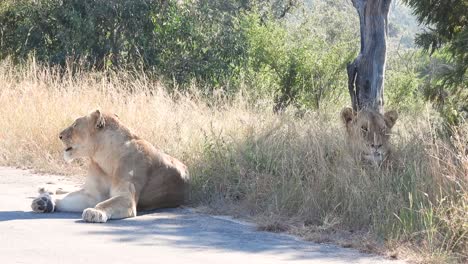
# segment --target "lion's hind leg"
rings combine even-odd
[[[91,195],[84,190],[81,190],[62,195],[54,195],[44,190],[39,190],[42,191],[38,197],[32,201],[31,207],[34,212],[43,213],[48,213],[56,211],[63,212],[82,212],[85,208],[93,207],[103,199],[98,198]]]
[[[65,212],[82,212],[85,208],[93,207],[100,202],[103,198],[93,195],[84,189],[77,191],[73,192],[63,195],[57,196],[56,203],[56,211]]]
[[[38,188],[39,196],[32,201],[31,206],[32,210],[37,213],[50,213],[55,211],[56,209],[56,197],[54,197],[57,193],[57,195],[69,193],[68,192],[61,188],[52,188],[49,186],[43,186]]]
[[[55,209],[55,203],[49,193],[45,192],[43,192],[43,193],[38,196],[40,197],[38,197],[32,201],[31,207],[34,212],[41,213],[50,213],[54,211]]]

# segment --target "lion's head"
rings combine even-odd
[[[342,110],[341,115],[343,121],[346,127],[349,141],[354,146],[358,148],[364,160],[379,165],[387,158],[390,152],[390,144],[389,142],[391,129],[394,125],[398,117],[398,113],[395,111],[389,111],[382,115],[378,112],[366,109],[358,112],[354,112],[352,108],[347,107]]]
[[[59,135],[60,140],[62,141],[65,146],[64,154],[64,158],[67,162],[71,162],[74,158],[86,157],[91,156],[94,149],[93,139],[96,134],[105,127],[106,123],[104,116],[100,111],[101,110],[97,110],[85,116],[77,118],[71,125],[62,131]]]

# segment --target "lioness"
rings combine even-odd
[[[168,207],[175,207],[181,205],[186,198],[189,177],[187,167],[178,160],[158,150],[148,142],[138,137],[122,124],[115,115],[101,113],[101,111],[97,110],[87,115],[76,119],[73,124],[60,133],[59,137],[65,146],[64,155],[65,160],[69,162],[76,158],[83,157],[90,157],[90,163],[87,177],[83,189],[61,196],[53,196],[45,192],[33,201],[31,206],[34,212],[46,213],[55,211],[76,212],[82,212],[82,219],[87,222],[105,222],[109,219],[118,219],[136,216],[137,210],[147,210]]]
[[[398,113],[395,111],[389,111],[382,115],[381,113],[368,109],[364,109],[358,112],[349,107],[342,109],[341,116],[346,128],[349,142],[360,151],[364,160],[375,165],[381,165],[389,156],[391,151],[389,141],[391,129],[394,125],[398,117]]]

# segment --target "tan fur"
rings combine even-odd
[[[82,189],[61,197],[53,197],[46,192],[33,201],[32,207],[35,212],[66,211],[83,212],[83,220],[90,222],[105,222],[109,219],[117,219],[136,216],[137,209],[146,210],[167,207],[175,207],[183,204],[186,199],[188,180],[189,178],[187,168],[182,162],[164,153],[148,142],[135,135],[119,121],[116,115],[104,114],[97,110],[88,115],[76,119],[74,123],[60,133],[60,138],[65,145],[64,158],[68,161],[81,157],[90,157],[90,164],[86,181]]]
[[[374,164],[379,165],[389,157],[391,150],[389,141],[391,130],[395,123],[398,117],[397,111],[389,111],[382,115],[376,111],[365,109],[356,113],[352,108],[347,107],[342,110],[341,115],[343,121],[346,127],[349,141],[360,153],[365,160]]]

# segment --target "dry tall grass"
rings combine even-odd
[[[379,239],[389,245],[408,245],[419,254],[419,261],[446,262],[466,261],[468,197],[467,186],[468,164],[468,125],[456,129],[452,137],[445,139],[438,134],[438,122],[431,111],[404,116],[398,120],[393,137],[396,157],[391,166],[383,168],[367,167],[354,158],[346,147],[343,128],[338,118],[338,107],[326,113],[308,114],[299,120],[291,114],[273,115],[268,101],[248,105],[241,95],[228,101],[221,97],[210,100],[209,106],[193,91],[188,95],[177,93],[169,95],[158,84],[147,79],[143,75],[86,73],[75,72],[73,76],[68,71],[60,74],[53,68],[38,66],[33,62],[25,66],[15,66],[4,60],[0,65],[0,165],[28,167],[43,171],[70,173],[82,173],[80,163],[75,163],[72,169],[62,161],[58,132],[75,118],[97,108],[117,113],[121,120],[141,136],[183,161],[189,166],[192,177],[192,204],[208,206],[214,212],[236,214],[255,219],[261,228],[268,230],[285,230],[323,241],[334,233],[367,233],[375,241]]]

